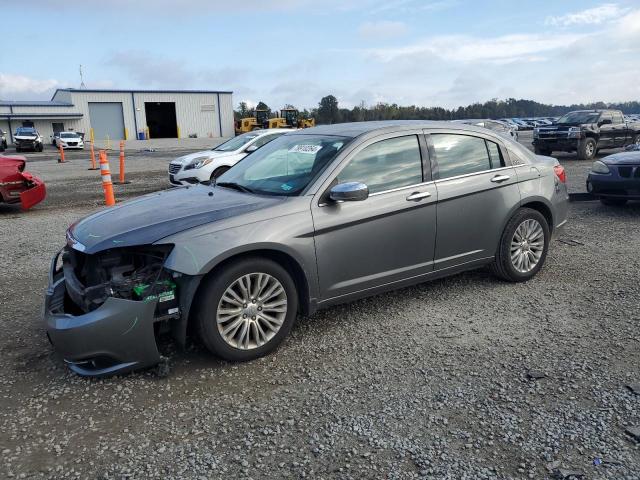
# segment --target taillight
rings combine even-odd
[[[553,168],[555,174],[558,178],[561,183],[566,183],[566,173],[564,167],[561,165],[555,165]]]

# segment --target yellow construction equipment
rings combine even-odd
[[[278,128],[309,128],[315,126],[315,120],[312,118],[302,118],[299,111],[294,108],[285,108],[280,111],[280,118],[270,120],[278,120]]]
[[[274,127],[268,127],[264,125],[269,125],[269,114],[268,110],[259,109],[261,110],[256,110],[256,117],[249,117],[241,119],[236,122],[236,134],[239,134],[261,129],[264,128],[276,128]]]
[[[256,110],[256,116],[241,119],[236,122],[236,134],[246,133],[250,131],[262,129],[285,128],[309,128],[315,126],[315,119],[311,118],[302,118],[299,111],[294,108],[285,108],[280,111],[280,117],[269,118],[267,110]]]

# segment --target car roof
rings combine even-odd
[[[389,120],[385,121],[358,122],[323,125],[291,132],[290,135],[333,135],[347,137],[357,137],[374,131],[395,130],[413,130],[422,128],[426,129],[437,128],[466,131],[474,131],[479,133],[486,134],[487,130],[481,127],[477,127],[472,125],[445,121],[413,120]]]

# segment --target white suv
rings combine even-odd
[[[253,131],[239,135],[209,150],[201,151],[180,157],[172,161],[169,165],[169,183],[177,186],[208,182],[216,178],[249,154],[274,139],[293,130],[289,128],[279,128]]]

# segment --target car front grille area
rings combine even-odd
[[[169,172],[170,174],[174,174],[178,173],[181,169],[182,166],[179,164],[170,164],[169,167]]]
[[[618,173],[621,178],[629,178],[640,179],[640,166],[618,166]]]

